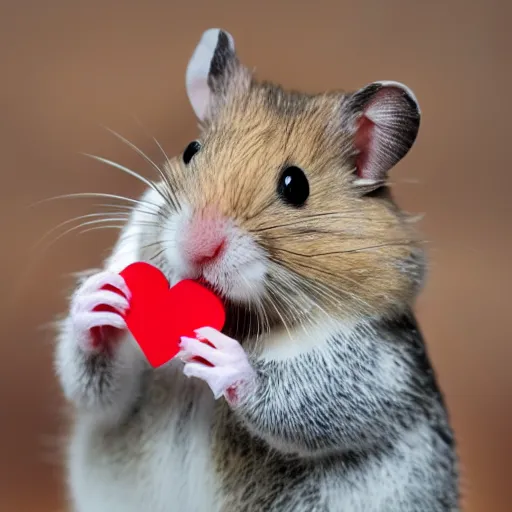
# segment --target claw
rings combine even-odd
[[[231,400],[236,396],[236,388],[241,383],[248,383],[256,375],[244,350],[238,342],[211,328],[207,327],[195,331],[199,339],[211,342],[211,347],[202,341],[186,337],[181,338],[181,345],[182,351],[178,354],[185,362],[183,372],[188,377],[195,377],[207,382],[217,400],[222,395]],[[203,360],[210,365],[199,362],[196,358]]]
[[[229,359],[229,356],[199,340],[192,338],[182,337],[180,346],[182,349],[186,358],[190,357],[199,357],[209,362],[214,366],[219,366],[227,363]]]
[[[75,304],[77,312],[93,311],[97,307],[103,305],[107,305],[122,314],[129,308],[129,302],[125,297],[111,291],[105,290],[100,290],[86,295],[80,294],[77,298]]]
[[[99,290],[104,287],[109,285],[120,290],[129,301],[131,297],[131,293],[122,276],[112,272],[104,271],[106,272],[101,272],[92,276],[86,280],[81,289],[81,294],[89,294]]]
[[[85,349],[90,350],[96,349],[104,343],[106,339],[116,335],[115,330],[123,330],[127,328],[123,315],[129,307],[130,292],[123,278],[118,274],[110,272],[101,272],[87,279],[75,294],[71,306],[71,319],[75,330],[78,343]]]
[[[74,320],[74,324],[77,329],[81,331],[88,331],[95,327],[109,326],[119,329],[124,329],[126,326],[126,321],[117,313],[98,311],[100,312],[85,312],[76,316]]]
[[[185,365],[183,372],[188,377],[196,377],[206,382],[212,390],[215,399],[220,398],[228,388],[232,386],[233,381],[236,372],[231,369],[226,369],[214,367],[209,367],[202,364],[193,362]]]
[[[213,344],[216,348],[221,349],[226,349],[226,350],[239,348],[243,350],[240,345],[239,342],[223,334],[219,331],[211,327],[202,327],[194,331],[199,339],[203,339],[208,341]]]

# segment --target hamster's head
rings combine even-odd
[[[415,141],[420,121],[420,112],[414,94],[404,85],[394,82],[375,82],[352,93],[336,92],[309,95],[285,90],[276,85],[257,81],[238,59],[231,34],[213,28],[204,33],[189,63],[186,75],[187,92],[193,109],[200,121],[200,135],[165,170],[167,178],[161,186],[168,197],[159,239],[164,249],[164,256],[176,279],[200,278],[228,300],[282,320],[287,325],[307,316],[312,318],[324,314],[341,318],[384,314],[409,306],[421,285],[424,261],[421,243],[408,216],[394,204],[388,188],[388,172],[409,150]]]

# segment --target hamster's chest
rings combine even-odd
[[[140,399],[127,426],[127,432],[129,436],[130,423],[133,423],[133,428],[140,431],[144,435],[143,443],[157,441],[172,445],[180,445],[194,437],[201,436],[209,437],[215,406],[215,401],[211,392],[205,383],[197,379],[189,379],[184,376],[177,364],[168,368],[164,368],[149,372],[144,383]]]
[[[216,511],[215,491],[216,487],[211,444],[212,421],[216,405],[211,392],[203,382],[184,377],[177,369],[168,368],[148,373],[136,408],[127,420],[113,430],[91,429],[79,424],[74,446],[75,466],[81,475],[82,484],[87,488],[95,489],[97,502],[92,509],[103,512],[102,503],[115,502],[117,507],[125,512],[148,509],[157,512],[171,512],[185,510],[196,512]],[[109,512],[118,512],[115,507]]]

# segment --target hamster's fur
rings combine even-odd
[[[162,179],[147,190],[134,209],[102,271],[82,280],[71,300],[70,313],[61,325],[56,348],[56,372],[75,413],[67,460],[70,505],[75,512],[248,512],[454,512],[459,510],[458,465],[454,438],[447,411],[412,308],[423,283],[426,265],[421,241],[410,218],[395,205],[386,185],[387,172],[411,149],[418,131],[420,115],[415,96],[404,85],[380,81],[353,93],[301,94],[256,81],[237,59],[231,35],[213,28],[204,34],[187,68],[186,84],[191,103],[201,122],[201,137],[184,152],[161,167]],[[126,330],[121,314],[129,294],[117,272],[134,261],[146,261],[159,267],[171,281],[201,277],[222,295],[227,305],[227,324],[223,334],[234,340],[222,357],[237,349],[232,371],[248,368],[214,396],[211,378],[185,371],[188,361],[177,358],[157,369],[151,369]],[[107,283],[118,288],[125,296],[103,289]]]

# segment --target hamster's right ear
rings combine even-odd
[[[235,52],[234,39],[228,32],[220,29],[210,29],[204,32],[188,64],[186,75],[186,85],[187,93],[193,109],[199,119],[203,121],[210,117],[222,101],[226,101],[237,90],[248,88],[250,83],[250,73],[239,62]]]
[[[419,130],[421,114],[417,99],[412,91],[402,83],[386,81],[372,83],[347,97],[344,107],[344,119],[354,136],[354,140],[358,155],[356,165],[358,179],[356,183],[362,185],[371,185],[385,182],[389,171],[408,153],[415,141]]]

